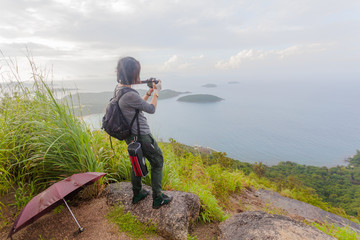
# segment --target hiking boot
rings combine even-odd
[[[132,198],[132,204],[135,204],[146,198],[150,193],[150,192],[144,189],[141,189],[139,193],[140,194],[138,194]]]
[[[161,195],[153,199],[153,206],[152,204],[153,209],[158,209],[162,206],[167,204],[171,202],[173,198],[172,196],[168,196],[163,193]]]

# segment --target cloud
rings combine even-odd
[[[84,15],[94,14],[93,13],[99,10],[110,12],[119,13],[134,13],[135,10],[131,3],[131,2],[126,1],[110,0],[105,1],[87,0],[80,0],[76,1],[70,0],[54,0],[54,2],[65,7],[66,8],[75,10]]]
[[[189,57],[177,55],[176,54],[171,56],[168,60],[163,63],[159,69],[161,70],[159,71],[170,71],[185,70],[190,70],[200,66],[202,63],[203,58],[204,60],[204,55],[202,54],[195,56],[189,56]]]
[[[191,59],[198,60],[204,59],[204,55],[202,54],[198,56],[192,56]]]
[[[197,71],[206,71],[215,66],[219,69],[235,69],[248,62],[264,63],[271,60],[279,61],[298,56],[307,57],[321,50],[322,46],[310,46],[312,42],[335,42],[347,48],[338,50],[334,59],[340,59],[342,54],[342,59],[355,59],[353,66],[358,59],[357,52],[360,35],[355,29],[360,28],[360,16],[358,12],[360,5],[359,0],[350,0],[345,4],[340,1],[295,1],[275,0],[270,3],[247,0],[230,0],[226,1],[206,0],[191,1],[187,0],[64,0],[2,0],[0,11],[0,48],[5,55],[22,56],[26,45],[31,48],[35,57],[47,58],[49,65],[75,73],[82,71],[95,73],[100,75],[107,74],[96,68],[90,69],[86,62],[97,61],[99,66],[115,62],[120,56],[131,55],[143,62],[155,70],[166,71],[179,71],[185,69],[187,74]]]
[[[317,43],[312,44],[296,45],[284,49],[276,50],[262,50],[246,49],[241,51],[235,55],[230,57],[228,60],[220,60],[215,64],[215,68],[224,70],[229,69],[234,69],[239,68],[245,63],[254,61],[273,60],[280,60],[292,57],[309,54],[309,55],[320,52],[325,51],[328,47],[334,44],[330,43],[325,43],[321,44]]]
[[[291,44],[305,40],[313,36],[320,38],[326,35],[323,28],[319,32],[317,20],[329,18],[328,14],[318,11],[321,3],[313,3],[317,8],[313,9],[311,3],[288,3],[282,0],[276,0],[269,4],[261,4],[246,0],[242,1],[232,0],[226,2],[201,0],[197,1],[139,0],[109,0],[105,1],[89,0],[41,0],[33,1],[17,0],[3,0],[0,12],[0,30],[6,29],[1,35],[9,40],[19,41],[19,39],[44,38],[43,42],[50,41],[74,42],[79,49],[87,43],[99,44],[103,43],[109,47],[114,48],[121,46],[143,48],[184,50],[237,49],[241,46],[248,49],[272,45]],[[323,5],[330,13],[340,13],[352,7],[334,3]],[[318,33],[308,32],[315,28]]]
[[[161,70],[166,71],[178,70],[182,70],[188,68],[190,64],[187,62],[186,61],[184,57],[181,57],[177,55],[173,55],[162,65]]]

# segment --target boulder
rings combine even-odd
[[[282,209],[286,211],[290,214],[300,216],[304,218],[309,221],[324,222],[331,223],[341,227],[348,227],[352,230],[360,233],[360,225],[356,224],[356,223],[335,214],[328,212],[304,202],[282,196],[279,193],[262,189],[257,190],[254,194],[259,197],[262,201],[266,203],[270,203],[274,207]]]
[[[220,232],[220,240],[248,239],[257,240],[269,239],[276,240],[328,240],[332,240],[336,239],[322,232],[315,228],[281,215],[268,214],[260,211],[250,211],[235,215],[234,215],[220,224],[219,226]]]
[[[193,223],[195,223],[200,211],[200,200],[198,196],[194,194],[177,191],[163,191],[166,195],[173,196],[173,199],[171,203],[158,209],[153,209],[152,206],[151,187],[143,185],[143,188],[151,192],[149,196],[145,199],[136,204],[131,203],[133,195],[131,183],[125,182],[111,184],[104,190],[107,197],[107,203],[111,205],[120,204],[124,206],[124,212],[131,212],[141,222],[146,223],[150,221],[155,224],[160,235],[167,239],[186,240],[188,237],[189,229]]]

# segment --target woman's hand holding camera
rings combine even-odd
[[[157,92],[161,91],[162,87],[161,82],[161,80],[158,80],[158,82],[156,85],[154,81],[153,83],[153,88],[155,91],[155,93],[159,93]]]
[[[157,80],[158,83],[156,85],[154,81],[152,83],[152,87],[150,88],[149,89],[146,93],[146,94],[149,98],[155,90],[155,92],[158,97],[158,92],[162,89],[161,82],[161,80]]]

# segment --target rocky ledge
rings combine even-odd
[[[189,229],[193,223],[195,223],[200,211],[200,200],[198,196],[194,194],[176,191],[162,191],[167,195],[173,196],[173,200],[170,204],[163,206],[159,209],[152,209],[152,199],[151,194],[145,199],[135,205],[131,203],[132,199],[132,188],[131,183],[125,182],[109,184],[105,191],[107,198],[107,202],[111,205],[120,204],[124,206],[124,212],[131,212],[141,222],[146,223],[150,221],[155,224],[160,235],[167,239],[186,240],[188,237]],[[151,191],[150,186],[143,185],[144,189]]]
[[[220,224],[220,240],[246,239],[259,240],[267,239],[286,240],[335,240],[335,238],[324,233],[315,228],[294,220],[288,217],[279,215],[269,214],[259,211],[250,211],[235,215]]]

